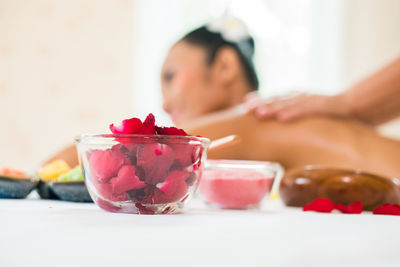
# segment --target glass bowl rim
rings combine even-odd
[[[277,162],[271,161],[246,160],[224,159],[207,159],[205,163],[205,168],[206,170],[217,169],[266,169],[271,170],[275,172],[280,172],[278,171],[283,170],[282,166]]]
[[[76,143],[80,143],[84,140],[88,138],[92,139],[98,139],[102,138],[103,139],[126,138],[144,138],[147,140],[157,140],[161,138],[164,139],[171,139],[183,141],[197,141],[201,143],[203,145],[207,146],[211,143],[210,139],[209,139],[205,137],[200,137],[188,135],[187,136],[177,135],[163,135],[157,134],[153,135],[137,134],[83,134],[74,138],[74,139]]]

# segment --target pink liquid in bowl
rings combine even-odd
[[[244,209],[249,207],[258,205],[265,195],[270,191],[274,178],[259,171],[247,169],[209,169],[204,172],[203,177],[200,183],[200,190],[205,199],[210,203],[215,204],[223,208],[240,209]]]

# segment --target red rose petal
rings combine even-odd
[[[400,205],[394,204],[393,205],[388,203],[386,203],[376,208],[373,212],[373,214],[380,215],[395,215],[400,216]]]
[[[126,146],[125,146],[121,144],[117,144],[113,146],[112,146],[111,150],[114,151],[118,151],[124,154],[127,154],[129,151]]]
[[[159,189],[165,194],[166,198],[166,202],[172,202],[180,200],[187,192],[187,184],[183,181],[173,181],[169,182],[164,182],[162,186]]]
[[[324,198],[317,198],[319,199],[315,199],[312,203],[304,205],[303,211],[313,211],[325,213],[330,213],[334,209],[334,205],[331,200]]]
[[[130,156],[132,156],[136,157],[137,154],[137,150],[139,146],[139,144],[133,143],[128,143],[130,144],[125,144],[123,145],[127,148],[128,152],[127,154]]]
[[[120,169],[118,173],[118,176],[112,179],[111,180],[113,195],[118,195],[126,191],[128,191],[134,189],[138,189],[142,188],[146,186],[146,184],[139,180],[139,179],[135,174],[135,167],[131,165],[125,165],[120,168]]]
[[[334,204],[334,208],[338,210],[343,213],[347,213],[347,206],[346,206],[342,204]]]
[[[200,153],[199,154],[200,148],[199,146],[195,146],[187,143],[177,143],[175,144],[171,144],[170,146],[174,149],[176,156],[175,160],[175,164],[182,166],[180,167],[185,167],[194,163],[198,161]]]
[[[89,159],[90,168],[92,176],[98,178],[100,183],[109,181],[108,180],[113,177],[116,176],[121,166],[129,163],[129,161],[124,154],[117,150],[95,150],[91,155]]]
[[[349,213],[355,214],[359,214],[362,213],[363,209],[363,205],[362,205],[361,201],[358,201],[354,202],[354,203],[347,206],[348,212]]]
[[[140,119],[136,118],[127,119],[122,121],[120,125],[116,125],[112,124],[109,127],[112,133],[117,134],[138,134],[151,135],[156,134],[155,121],[154,115],[150,113],[147,117],[143,123]]]
[[[128,151],[127,154],[130,157],[135,157],[136,159],[137,151],[138,149],[141,144],[150,144],[154,142],[154,140],[148,139],[146,137],[136,136],[137,137],[127,139],[127,138],[122,142],[124,146],[125,147],[126,147]],[[121,142],[121,138],[117,138],[117,141]]]
[[[153,185],[148,185],[143,189],[144,195],[141,200],[142,203],[149,204],[154,204],[154,192],[159,189]]]
[[[157,186],[158,188],[163,194],[155,192],[155,202],[158,203],[172,202],[177,201],[184,196],[187,192],[187,185],[185,180],[189,177],[190,173],[183,171],[171,171],[163,183]]]
[[[137,202],[148,203],[150,202],[146,199],[152,194],[153,191],[150,192],[149,189],[153,187],[152,185],[147,185],[143,188],[130,190],[126,192],[132,202]]]
[[[95,186],[99,195],[103,198],[112,201],[124,201],[128,200],[128,197],[126,193],[122,192],[118,194],[114,193],[113,192],[113,186],[109,183],[99,183],[101,184],[96,184]]]
[[[175,171],[171,171],[165,179],[165,182],[170,181],[180,181],[178,182],[185,181],[189,177],[191,173],[185,170],[173,170]]]
[[[156,134],[155,122],[155,118],[153,114],[150,113],[146,118],[142,126],[137,133],[137,134],[141,134],[152,135]]]
[[[151,215],[155,214],[155,212],[147,208],[140,203],[136,203],[135,205],[138,210],[138,213],[141,214],[146,214]]]
[[[141,189],[133,190],[128,191],[127,193],[130,198],[133,202],[139,202],[142,204],[155,204],[154,198],[155,192],[156,191],[158,190],[159,192],[159,189],[153,185],[147,185],[147,186]]]
[[[134,134],[138,132],[143,126],[143,124],[141,120],[137,118],[130,118],[132,119],[127,119],[122,121],[120,125],[117,125],[111,124],[109,127],[112,133],[117,134]]]
[[[363,209],[362,203],[359,201],[354,202],[354,203],[347,206],[346,206],[342,204],[334,204],[335,208],[343,213],[352,214],[358,214],[362,213]]]
[[[156,130],[157,134],[164,135],[173,135],[184,136],[188,136],[188,134],[182,129],[181,129],[174,127],[162,127],[156,126]]]
[[[113,205],[107,201],[104,200],[100,198],[97,198],[97,203],[100,208],[107,211],[112,212],[119,212],[121,208]]]
[[[144,202],[142,203],[157,204],[162,204],[170,202],[165,193],[160,190],[156,187],[154,187],[152,191],[152,192],[153,193],[143,200]]]
[[[187,188],[186,179],[189,177],[190,173],[186,171],[173,171],[166,177],[164,182],[156,186],[148,186],[144,188],[145,196],[141,200],[142,203],[147,204],[161,204],[173,202],[178,201],[185,196],[187,192]],[[138,198],[134,195],[132,195],[133,191],[129,191],[128,193],[132,200],[132,197],[136,199]]]
[[[167,176],[169,169],[173,163],[175,158],[175,153],[171,147],[165,144],[156,143],[152,144],[145,144],[140,146],[137,151],[137,166],[139,166],[144,170],[145,176],[140,178],[147,183],[154,185],[164,180],[163,179]]]
[[[168,189],[167,191],[169,195],[157,188],[155,188],[150,202],[152,204],[162,204],[169,203],[177,201],[186,194],[186,190],[187,188],[186,184],[182,183],[177,183],[179,184],[174,184],[170,185],[171,190]],[[181,194],[180,196],[179,192],[183,192],[182,196]]]

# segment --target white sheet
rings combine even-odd
[[[305,213],[298,209],[285,207],[280,203],[270,203],[259,210],[242,211],[214,210],[210,209],[197,199],[192,200],[186,213],[175,215],[134,215],[109,213],[98,209],[95,205],[33,199],[24,200],[0,200],[0,266],[121,266],[308,266],[400,266],[400,218],[393,216],[379,216],[366,213],[358,215]]]

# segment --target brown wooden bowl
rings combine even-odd
[[[332,168],[320,166],[305,166],[305,167],[293,169],[286,172],[280,183],[280,195],[284,203],[288,206],[302,207],[317,198],[327,198],[336,203],[347,205],[357,201],[361,201],[365,210],[373,210],[377,207],[385,203],[400,204],[400,181],[396,178],[388,178],[359,171]]]

